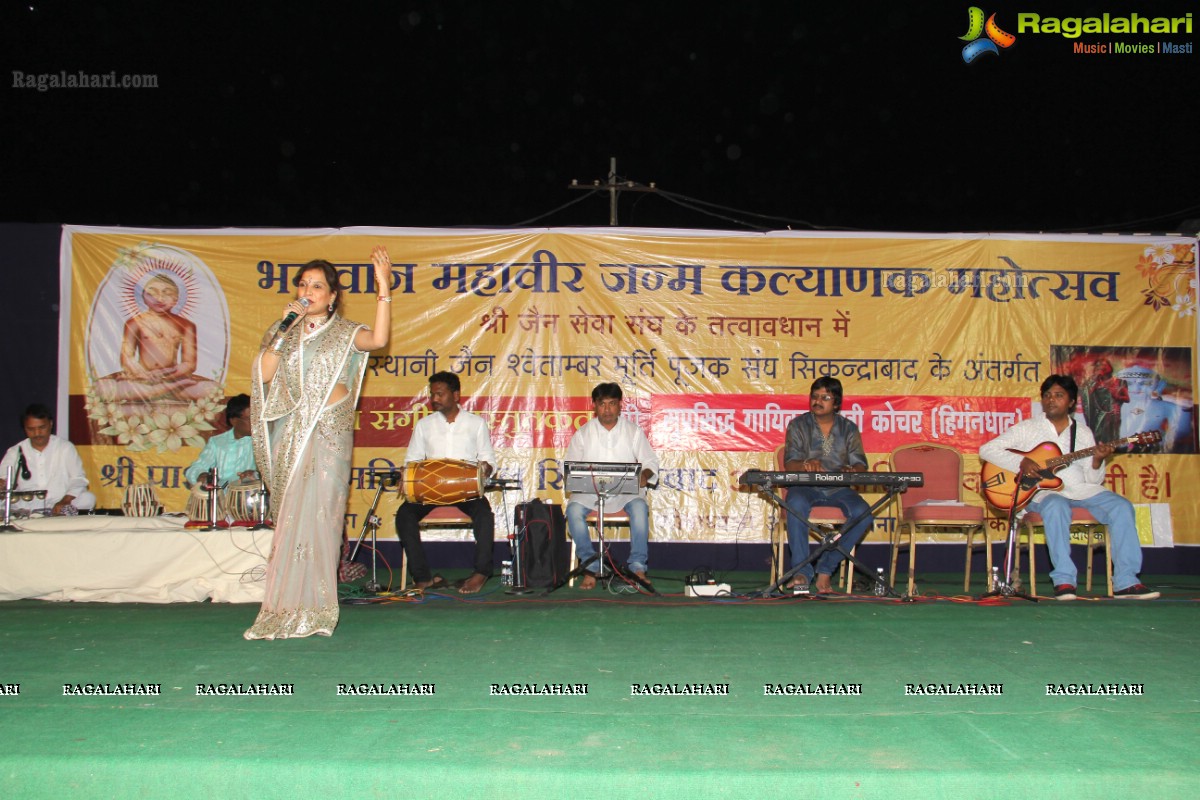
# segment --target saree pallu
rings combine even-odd
[[[336,573],[344,523],[353,441],[354,414],[367,356],[353,348],[353,338],[360,326],[336,317],[308,337],[289,331],[274,380],[267,388],[262,385],[259,359],[255,360],[252,404],[256,457],[260,471],[270,487],[275,535],[267,571],[264,603],[253,626],[243,634],[248,639],[298,638],[313,635],[331,635],[339,616]],[[350,392],[333,405],[325,405],[336,384],[345,384]]]

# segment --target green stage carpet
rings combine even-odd
[[[253,606],[60,604],[29,601],[0,604],[0,797],[353,798],[770,798],[798,796],[833,798],[1195,797],[1200,783],[1200,684],[1197,674],[1200,578],[1147,578],[1166,587],[1164,600],[978,604],[944,599],[903,603],[871,599],[711,601],[563,591],[548,598],[512,599],[490,583],[488,593],[468,600],[452,592],[424,600],[344,607],[335,637],[280,642],[245,642],[240,635],[257,613]],[[95,695],[87,684],[160,685],[161,694]],[[292,695],[197,696],[222,683]],[[344,694],[364,686],[410,694]],[[659,589],[682,591],[663,576]],[[742,589],[762,577],[741,576]]]

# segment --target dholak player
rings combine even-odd
[[[407,451],[405,473],[413,472],[413,494],[417,495],[417,472],[427,473],[414,465],[420,462],[443,461],[438,473],[450,471],[445,468],[445,461],[470,462],[476,472],[469,479],[478,486],[477,496],[452,502],[429,502],[450,499],[437,485],[436,474],[429,482],[430,486],[421,488],[421,498],[407,497],[396,513],[396,531],[407,556],[409,569],[416,588],[431,589],[445,586],[445,580],[431,571],[422,543],[419,522],[439,505],[453,505],[471,519],[476,545],[472,574],[457,587],[464,593],[474,593],[481,590],[493,572],[493,558],[495,521],[490,503],[482,494],[482,482],[491,475],[495,458],[488,429],[483,419],[459,407],[461,386],[457,374],[439,371],[430,377],[430,403],[433,413],[421,419],[416,425]]]

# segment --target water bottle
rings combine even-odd
[[[882,567],[876,569],[876,579],[873,588],[874,595],[882,597],[887,595],[887,586],[884,580],[884,571]]]
[[[512,561],[502,561],[501,578],[502,585],[507,586],[513,586],[513,576]]]

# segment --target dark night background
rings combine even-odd
[[[1020,34],[1014,47],[967,65],[960,56],[970,2],[866,3],[745,0],[730,3],[430,0],[348,3],[4,2],[0,33],[5,73],[0,119],[3,221],[164,226],[402,226],[605,225],[607,198],[568,190],[568,182],[606,178],[610,156],[618,157],[618,175],[704,202],[713,216],[654,195],[626,193],[619,204],[622,225],[744,229],[748,227],[944,231],[1173,231],[1198,216],[1195,97],[1200,55],[1075,55],[1063,36]],[[1007,31],[1017,33],[1016,14],[1181,16],[1196,6],[1186,1],[1099,3],[1035,0],[981,5]],[[12,87],[11,71],[156,74],[158,89],[61,89],[44,92]],[[1194,41],[1195,35],[1139,35],[1102,39]]]

